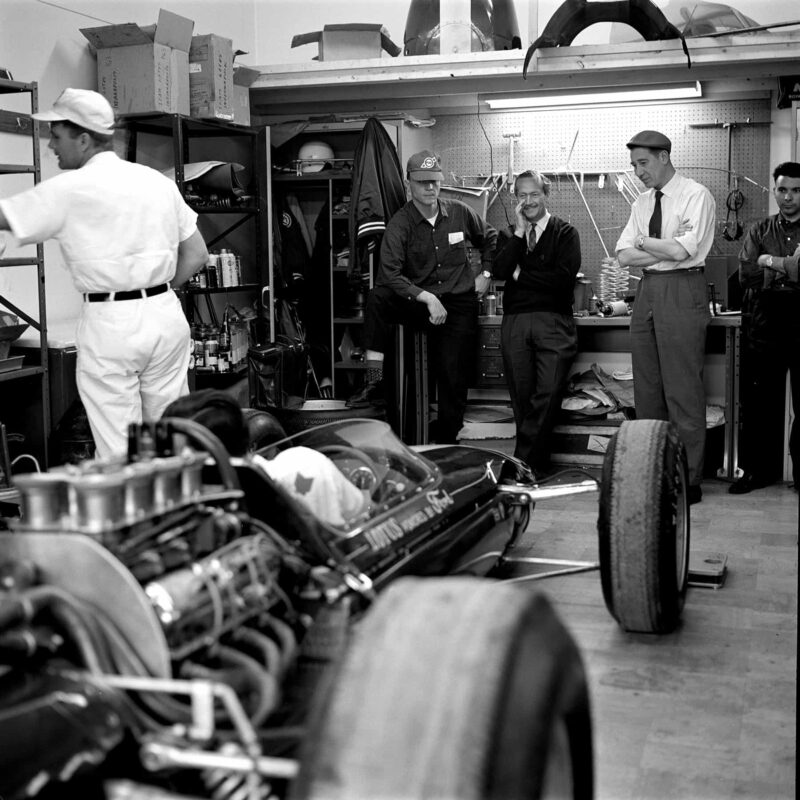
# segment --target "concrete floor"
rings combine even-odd
[[[728,575],[722,589],[690,587],[681,625],[676,632],[661,636],[627,634],[620,629],[605,607],[598,572],[548,578],[528,584],[547,594],[582,649],[594,710],[596,800],[721,800],[725,798],[795,798],[796,755],[797,597],[798,494],[782,484],[737,497],[728,494],[726,482],[705,481],[703,502],[691,507],[691,568],[704,550],[728,555]],[[597,560],[597,496],[592,494],[538,503],[517,554],[546,558]]]

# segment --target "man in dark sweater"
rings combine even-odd
[[[550,472],[551,438],[569,370],[577,351],[577,336],[572,309],[574,284],[581,265],[580,241],[577,229],[547,211],[550,181],[540,173],[526,170],[516,178],[514,189],[517,202],[515,209],[516,223],[508,232],[494,260],[494,279],[505,280],[503,301],[504,311],[501,333],[502,353],[517,430],[515,456],[524,460],[540,478]]]

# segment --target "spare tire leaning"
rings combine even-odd
[[[654,420],[625,421],[611,440],[605,456],[601,481],[598,524],[601,579],[604,598],[609,611],[626,632],[667,633],[677,628],[684,605],[688,582],[690,526],[687,488],[688,484],[685,450],[673,426],[664,421]]]
[[[468,577],[402,578],[388,587],[357,626],[347,654],[311,720],[300,759],[300,774],[290,793],[292,800],[415,800],[438,798],[457,800],[511,800],[550,797],[591,798],[593,789],[592,735],[586,679],[577,647],[543,595],[521,586]]]

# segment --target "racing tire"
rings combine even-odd
[[[687,467],[684,447],[672,425],[658,420],[625,421],[611,440],[605,456],[601,479],[598,522],[600,568],[603,593],[607,609],[625,631],[644,633],[669,633],[677,627],[684,606],[688,582],[690,529]]]
[[[321,692],[300,759],[300,772],[289,796],[294,800],[527,800],[538,798],[591,798],[593,793],[592,733],[587,682],[578,648],[544,596],[521,586],[470,577],[402,578],[389,586],[355,628],[352,641],[327,691]]]

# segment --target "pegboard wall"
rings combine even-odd
[[[481,185],[486,177],[509,171],[509,134],[520,133],[514,144],[513,173],[531,169],[546,173],[552,182],[549,211],[570,222],[580,231],[583,274],[596,281],[606,249],[611,256],[631,207],[617,188],[615,173],[631,170],[626,140],[642,129],[657,129],[673,140],[672,161],[678,172],[709,187],[717,203],[716,237],[711,255],[737,255],[742,241],[729,241],[723,236],[728,210],[725,204],[734,185],[730,171],[739,176],[738,187],[745,198],[737,217],[743,228],[766,215],[771,184],[769,156],[770,125],[770,108],[769,99],[628,107],[466,114],[439,117],[432,130],[434,147],[441,157],[447,183],[470,186]],[[488,222],[501,230],[513,222],[514,199],[506,185],[487,211]],[[567,170],[567,165],[579,178],[583,172],[583,199]],[[731,210],[729,231],[733,231],[734,214]],[[720,126],[734,122],[733,129]],[[721,127],[691,127],[713,124]]]

